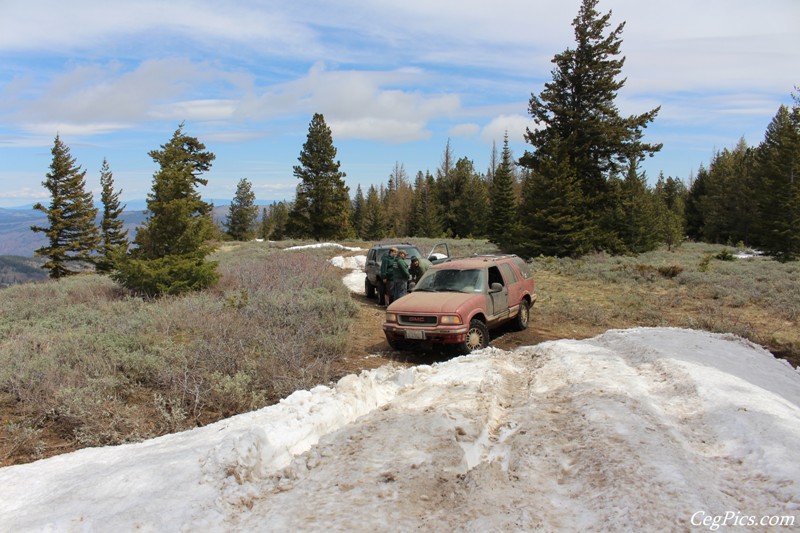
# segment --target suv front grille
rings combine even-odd
[[[401,325],[433,326],[437,325],[437,316],[407,315],[399,315],[398,319]]]

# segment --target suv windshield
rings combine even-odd
[[[456,269],[435,269],[427,272],[415,287],[414,291],[447,292],[454,292],[477,293],[484,292],[485,287],[484,278],[480,269],[468,269],[464,270]]]

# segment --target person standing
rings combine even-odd
[[[408,265],[406,262],[406,254],[405,250],[400,250],[398,254],[393,272],[393,280],[392,282],[394,286],[393,293],[393,301],[403,297],[407,292],[407,287],[408,281],[411,277]]]
[[[391,247],[389,251],[382,256],[379,275],[382,281],[383,289],[382,291],[380,286],[378,288],[379,298],[378,305],[384,307],[388,306],[392,298],[392,293],[393,289],[392,284],[392,275],[395,265],[398,251],[396,247]]]
[[[410,259],[411,263],[410,264],[409,270],[411,277],[409,285],[412,283],[415,285],[419,282],[419,279],[423,276],[427,269],[427,264],[421,264],[419,258],[413,255]]]

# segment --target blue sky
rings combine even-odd
[[[167,142],[182,121],[188,134],[199,138],[218,157],[201,193],[205,198],[231,199],[241,178],[251,181],[259,201],[293,198],[297,181],[292,174],[314,113],[322,113],[330,127],[350,192],[385,182],[399,163],[412,180],[419,170],[435,173],[449,140],[455,158],[468,157],[482,173],[489,167],[494,142],[499,150],[506,130],[516,158],[527,148],[522,135],[531,122],[526,110],[531,93],[538,94],[552,77],[552,56],[574,46],[572,23],[581,0],[534,0],[276,1],[148,0],[126,1],[0,0],[0,208],[48,200],[42,183],[49,168],[54,137],[58,133],[87,174],[87,186],[98,192],[100,164],[106,157],[124,201],[146,198],[156,166],[147,153]],[[781,103],[789,104],[795,85],[800,85],[800,3],[796,0],[600,0],[598,10],[612,13],[612,25],[627,22],[622,35],[626,83],[616,102],[623,115],[638,114],[661,105],[659,116],[646,131],[646,141],[665,144],[662,151],[643,165],[652,182],[659,172],[686,180],[719,149],[732,148],[740,138],[756,146]]]

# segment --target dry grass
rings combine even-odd
[[[674,252],[662,250],[633,257],[611,257],[599,254],[576,260],[541,258],[534,261],[539,297],[537,308],[540,323],[581,333],[598,333],[607,329],[643,326],[671,326],[737,334],[764,346],[796,366],[800,365],[800,263],[781,263],[762,257],[739,259],[729,257],[721,246],[687,243]]]
[[[150,301],[129,297],[105,276],[84,275],[53,282],[15,286],[0,292],[0,465],[25,461],[74,448],[128,442],[188,428],[272,403],[296,390],[332,380],[331,366],[343,353],[350,321],[356,309],[341,281],[341,271],[329,265],[321,253],[292,253],[268,244],[248,243],[217,252],[215,259],[220,260],[221,283],[212,291]]]

